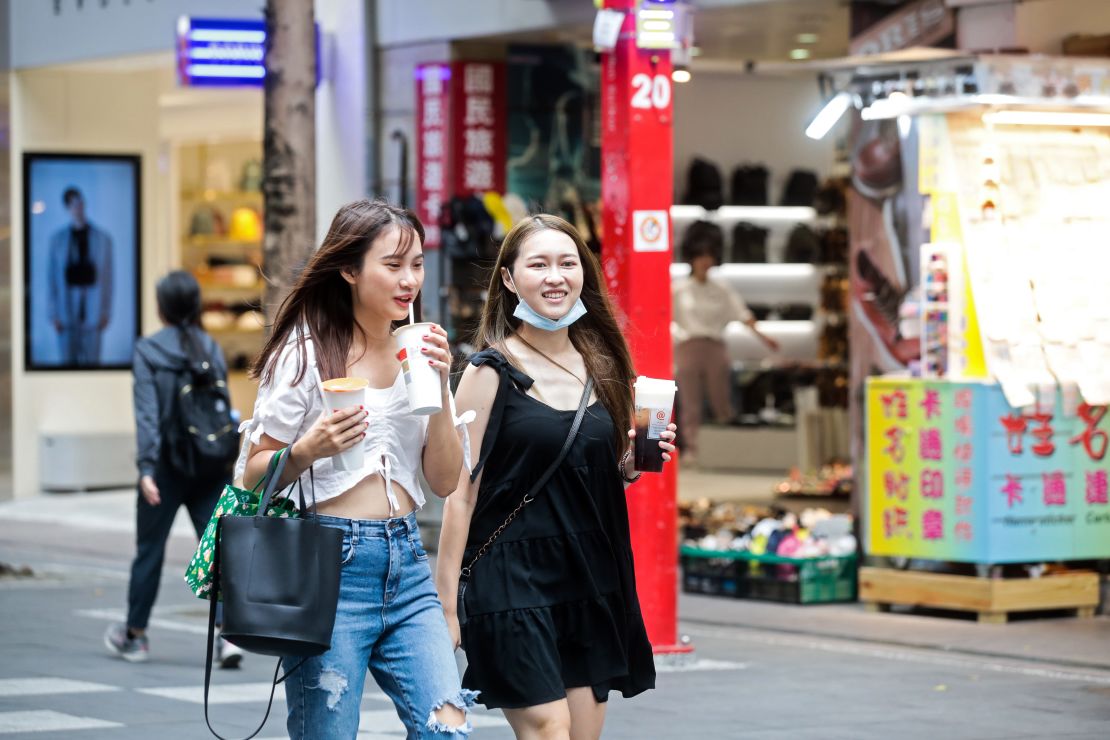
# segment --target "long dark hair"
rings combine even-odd
[[[158,309],[163,320],[171,327],[177,330],[183,352],[190,361],[198,364],[209,359],[200,336],[201,297],[199,284],[193,275],[183,270],[174,270],[165,275],[157,282],[155,290]]]
[[[554,230],[566,234],[574,243],[583,266],[584,278],[581,296],[588,312],[568,328],[570,340],[583,358],[588,373],[594,380],[599,398],[615,422],[617,447],[622,450],[628,445],[626,431],[632,424],[634,370],[629,348],[616,320],[597,258],[589,249],[575,228],[562,218],[547,214],[538,214],[526,218],[512,228],[503,240],[489,284],[488,295],[475,341],[478,350],[493,347],[505,353],[510,362],[518,364],[507,349],[506,341],[520,325],[520,320],[512,316],[519,298],[504,285],[501,271],[503,267],[511,273],[522,246],[533,235],[544,230]]]
[[[365,336],[365,330],[355,322],[351,287],[342,277],[344,271],[359,273],[364,257],[377,238],[392,227],[402,232],[397,255],[405,255],[417,240],[423,245],[425,237],[424,228],[416,214],[380,199],[364,199],[343,205],[337,213],[321,245],[313,254],[279,309],[269,339],[251,368],[251,376],[272,383],[277,358],[294,331],[306,325],[308,334],[314,341],[318,366],[323,380],[346,376],[348,355],[356,329]],[[304,344],[306,336],[298,330],[297,347],[299,367],[294,383],[299,383],[307,370],[307,356]],[[420,321],[420,300],[418,295],[413,308]]]
[[[201,304],[200,287],[194,276],[183,270],[174,270],[162,277],[157,283],[155,288],[157,305],[162,318],[171,326],[177,327],[198,326],[200,320]]]

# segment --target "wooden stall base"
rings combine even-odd
[[[859,569],[859,597],[869,612],[889,611],[892,604],[976,612],[980,623],[1005,623],[1009,615],[1016,612],[1074,609],[1079,618],[1093,617],[1099,600],[1098,574],[1083,571],[1045,576],[1040,578],[996,579],[869,567]]]

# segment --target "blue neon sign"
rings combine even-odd
[[[177,67],[179,83],[186,86],[262,86],[265,75],[264,54],[266,35],[265,22],[261,19],[217,19],[182,16],[178,21],[177,34]],[[317,83],[320,79],[319,30],[316,26]]]

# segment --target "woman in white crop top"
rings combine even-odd
[[[236,470],[248,487],[261,480],[275,451],[290,447],[280,487],[300,480],[306,493],[313,484],[322,523],[344,530],[340,598],[330,651],[309,660],[285,682],[288,711],[287,727],[291,738],[352,738],[356,735],[367,668],[394,703],[412,738],[464,738],[471,732],[466,713],[475,696],[461,688],[450,639],[415,520],[426,489],[443,498],[453,491],[468,451],[464,420],[455,418],[448,383],[450,356],[445,331],[434,324],[429,331],[423,358],[441,373],[444,411],[427,417],[411,414],[392,329],[407,320],[411,303],[419,314],[419,294],[424,280],[423,227],[415,214],[380,201],[361,200],[342,207],[278,312],[271,337],[252,369],[261,382],[253,418],[242,425],[247,438]],[[336,409],[325,407],[321,381],[341,377],[367,378],[369,385],[364,406]],[[330,457],[357,444],[365,446],[365,466],[359,471],[337,471]]]

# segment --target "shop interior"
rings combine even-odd
[[[845,55],[849,10],[830,2],[808,1],[700,11],[694,16],[696,45],[680,63],[674,79],[674,183],[672,280],[677,284],[690,273],[679,248],[689,227],[718,230],[724,245],[722,263],[710,274],[743,298],[756,318],[759,331],[779,343],[773,353],[741,322],[730,323],[724,337],[732,367],[731,392],[734,414],[727,424],[709,424],[701,430],[697,466],[680,466],[678,493],[683,510],[700,519],[724,505],[726,520],[751,505],[750,513],[815,508],[837,512],[849,510],[852,479],[848,414],[847,223],[845,210],[848,167],[843,125],[820,141],[805,137],[806,125],[823,105],[817,70],[806,62]],[[509,60],[508,191],[526,207],[559,213],[578,226],[590,244],[604,249],[600,226],[600,134],[599,69],[587,27],[550,34],[523,34],[454,45],[451,53],[458,58]],[[445,230],[470,235],[458,249],[445,278],[454,338],[463,349],[482,299],[483,261],[493,257],[473,249],[487,234],[468,213],[482,211],[480,199],[471,198],[451,209],[457,216],[444,222]],[[488,230],[496,230],[496,213],[483,214]]]

